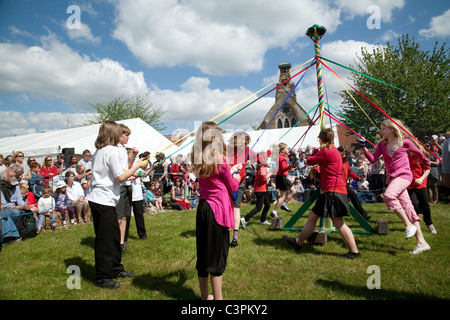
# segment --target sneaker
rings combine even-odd
[[[428,230],[433,234],[437,234],[437,232],[433,224],[429,225],[427,225]]]
[[[233,238],[231,243],[230,246],[233,247],[237,247],[238,246],[238,242],[236,238]]]
[[[241,219],[241,223],[242,229],[244,229],[245,231],[246,227],[247,223],[248,223],[243,216]]]
[[[417,227],[413,225],[410,227],[405,228],[405,239],[412,238],[410,237],[414,236],[417,230]]]
[[[295,248],[295,250],[299,251],[301,248],[301,246],[297,244],[296,239],[297,238],[292,238],[285,235],[283,235],[282,238],[289,244]]]
[[[158,212],[160,213],[165,213],[165,210],[161,210],[161,211]]]
[[[281,208],[282,209],[286,211],[291,212],[291,210],[286,206],[288,205],[282,205]]]
[[[361,254],[358,252],[359,253],[354,253],[350,251],[349,252],[341,256],[342,257],[348,259],[350,259],[361,258]]]
[[[131,278],[135,276],[136,274],[136,272],[132,271],[126,271],[125,270],[121,271],[121,272],[117,274],[115,278],[119,277],[120,278]]]
[[[96,285],[103,288],[112,289],[116,289],[120,287],[121,286],[120,282],[118,282],[112,279],[104,279],[96,281]]]
[[[271,223],[266,220],[264,221],[259,221],[259,224],[266,225],[271,225]]]
[[[425,251],[430,250],[431,248],[427,243],[425,246],[421,247],[418,245],[413,249],[415,250],[410,251],[410,254],[418,254]]]
[[[278,217],[277,213],[273,212],[271,212],[270,215],[272,218],[278,218]]]

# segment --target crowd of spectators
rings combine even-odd
[[[88,150],[84,150],[80,158],[74,155],[67,159],[61,153],[54,159],[50,156],[46,156],[42,164],[38,163],[34,157],[28,157],[25,163],[25,153],[19,151],[5,157],[0,154],[1,199],[0,212],[2,229],[0,243],[21,238],[21,231],[18,227],[21,221],[20,215],[34,215],[37,221],[43,221],[48,216],[53,230],[55,225],[55,219],[51,212],[60,212],[62,219],[62,226],[87,223],[91,221],[89,207],[86,197],[88,193],[92,168],[92,153]],[[166,159],[163,153],[157,154],[153,163],[150,162],[151,154],[147,151],[138,156],[148,161],[149,175],[138,179],[142,190],[146,212],[155,213],[163,213],[167,210],[190,210],[195,209],[200,197],[196,176],[192,173],[189,158],[180,154]],[[354,181],[350,177],[348,182],[357,192],[364,196],[359,197],[362,203],[380,201],[384,189],[385,173],[383,159],[372,165],[360,150],[348,151],[348,159],[351,170],[359,179]],[[287,178],[292,181],[296,191],[293,200],[304,202],[319,185],[319,176],[314,168],[305,163],[313,149],[309,145],[304,148],[290,149],[289,160],[292,169]],[[430,202],[438,203],[442,177],[440,161],[430,153],[431,170],[428,180]],[[254,204],[256,199],[253,190],[256,164],[248,160],[245,171],[246,191],[242,201],[246,203]],[[423,138],[424,146],[440,157],[445,136],[433,136]],[[272,157],[269,166],[273,175],[268,182],[267,189],[275,203],[279,195],[275,186],[275,178],[277,167],[276,158]],[[54,211],[47,208],[40,210],[39,201],[49,189],[52,196]]]

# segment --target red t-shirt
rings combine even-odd
[[[421,185],[418,186],[415,182],[415,180],[421,177],[426,170],[430,169],[430,166],[424,163],[419,155],[409,153],[409,159],[411,171],[413,175],[413,179],[412,182],[408,188],[411,189],[419,189],[426,188],[427,186],[427,178],[424,179]]]
[[[320,165],[320,184],[322,192],[334,192],[338,193],[347,194],[346,188],[346,184],[342,176],[343,170],[342,172],[343,165],[342,158],[339,151],[332,145],[332,149],[325,148],[319,151],[318,149],[314,149],[313,153],[308,157],[307,162],[308,165]]]
[[[49,168],[45,167],[41,167],[39,174],[43,176],[44,178],[44,183],[45,185],[49,185],[49,179],[52,179],[58,175],[58,168],[54,165],[53,165]]]
[[[266,192],[267,190],[267,176],[269,173],[269,172],[266,166],[261,166],[257,171],[255,176],[254,187],[254,191],[257,192]]]

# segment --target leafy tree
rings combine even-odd
[[[95,119],[87,121],[86,125],[101,123],[106,120],[118,121],[135,118],[139,118],[148,124],[152,126],[155,130],[162,131],[166,129],[166,126],[160,122],[160,118],[167,112],[160,109],[161,107],[155,109],[149,100],[147,95],[143,96],[139,96],[132,98],[122,96],[114,99],[106,105],[98,103],[94,105],[90,104],[96,111],[94,115]]]
[[[399,90],[376,81],[357,73],[352,73],[351,77],[354,83],[354,87],[383,110],[391,117],[402,120],[417,138],[421,138],[426,135],[448,132],[450,120],[450,83],[449,74],[450,64],[449,49],[445,47],[445,43],[439,47],[437,41],[432,52],[420,50],[420,45],[407,35],[403,35],[398,37],[398,46],[393,46],[388,42],[386,47],[375,48],[371,53],[363,48],[355,67],[350,68],[401,89]],[[387,118],[378,110],[373,107],[356,92],[349,90],[355,99],[365,111],[372,121],[363,112],[345,90],[340,92],[343,102],[342,114],[362,128],[358,128],[352,123],[341,116],[342,122],[360,132],[368,139],[367,132],[376,137],[380,123]]]

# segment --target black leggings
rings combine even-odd
[[[270,208],[271,204],[270,200],[271,196],[269,193],[265,192],[255,192],[256,198],[256,204],[254,208],[244,217],[246,222],[247,222],[262,209],[262,208],[264,204],[264,209],[261,215],[261,217],[260,221],[264,222],[266,219],[267,214]]]

